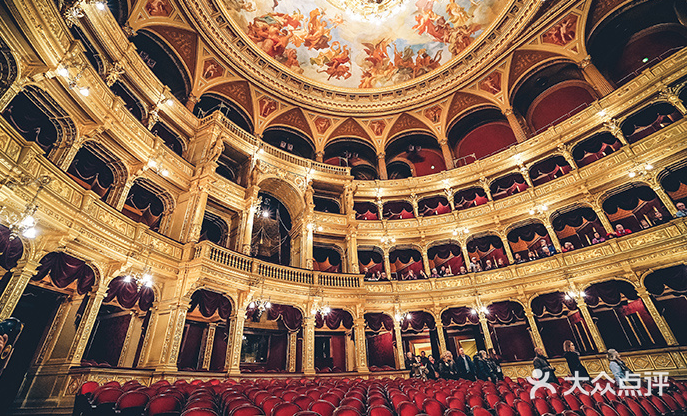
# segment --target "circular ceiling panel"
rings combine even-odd
[[[372,89],[389,87],[415,80],[453,61],[479,42],[499,18],[512,0],[245,0],[225,0],[224,9],[233,25],[242,31],[253,45],[292,73],[328,87],[352,89]]]

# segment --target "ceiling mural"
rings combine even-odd
[[[257,47],[293,72],[325,85],[348,88],[376,88],[396,85],[424,75],[442,66],[458,56],[479,38],[499,16],[510,0],[275,0],[224,0],[233,21]]]

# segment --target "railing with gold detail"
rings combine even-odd
[[[322,286],[339,287],[347,287],[356,288],[362,286],[360,275],[344,274],[328,273],[314,272],[317,279],[317,283]]]
[[[258,264],[258,274],[267,278],[287,281],[295,283],[312,285],[314,281],[312,271],[293,268],[262,262]]]

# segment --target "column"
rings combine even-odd
[[[315,155],[315,159],[316,161],[321,163],[323,162],[324,152],[322,151],[318,151]]]
[[[85,140],[81,137],[78,137],[72,144],[64,143],[60,144],[60,149],[55,153],[57,161],[56,165],[61,169],[66,172],[72,163],[77,153],[82,147]]]
[[[4,320],[10,317],[14,311],[32,276],[36,274],[36,270],[40,263],[34,260],[27,260],[25,261],[20,261],[12,271],[12,276],[10,277],[0,298],[0,321]]]
[[[601,336],[597,326],[592,318],[587,305],[583,298],[577,298],[576,303],[585,322],[587,327],[591,334],[594,343],[598,352],[602,353],[606,351],[606,347],[602,337]]]
[[[119,192],[116,192],[118,198],[116,201],[112,201],[114,208],[118,211],[122,211],[130,190],[134,183],[135,177],[132,177],[128,179]],[[108,203],[111,201],[108,197]]]
[[[525,315],[529,324],[530,330],[535,347],[541,348],[544,352],[546,356],[546,351],[544,346],[543,341],[539,332],[537,323],[531,308],[528,304],[525,308]]]
[[[470,260],[470,254],[467,249],[467,247],[466,240],[460,240],[459,242],[461,249],[463,257],[463,260],[465,264],[466,269],[470,272],[469,266]]]
[[[501,235],[499,235],[499,236],[502,241],[503,247],[504,247],[504,251],[508,259],[510,265],[515,263],[514,259],[508,240],[505,236]]]
[[[528,170],[526,166],[522,164],[519,164],[519,171],[522,176],[525,180],[529,188],[533,188],[534,186]]]
[[[214,343],[215,334],[216,334],[217,323],[210,323],[207,332],[206,336],[204,352],[203,356],[202,369],[205,370],[209,370],[211,361],[212,354]]]
[[[655,192],[670,214],[674,217],[677,213],[677,209],[674,202],[670,198],[669,196],[660,185],[659,180],[655,177],[649,181],[651,188]]]
[[[132,335],[135,331],[136,326],[142,324],[142,320],[138,319],[136,313],[132,310],[129,311],[130,319],[129,323],[122,348],[120,352],[120,356],[118,360],[118,366],[122,367],[126,366],[127,357],[129,352]]]
[[[484,312],[479,311],[479,321],[481,326],[485,341],[485,346],[487,350],[494,348],[493,341],[491,336],[487,318]]]
[[[257,201],[258,197],[259,188],[254,185],[246,191],[245,209],[246,215],[244,215],[242,224],[243,234],[241,238],[242,246],[241,252],[245,255],[250,255],[251,249],[251,244],[253,225],[255,212],[257,207],[255,205]]]
[[[187,109],[192,113],[195,107],[195,106],[199,100],[198,96],[197,98],[192,92],[189,96],[185,105]]]
[[[491,193],[489,181],[487,178],[481,176],[480,180],[480,184],[485,192],[486,195],[489,201],[493,201],[493,199]]]
[[[508,108],[501,113],[506,117],[509,124],[513,132],[518,143],[523,142],[527,140],[527,135],[523,129],[519,121],[512,108]]]
[[[229,344],[227,348],[227,359],[225,362],[225,368],[227,371],[229,376],[240,376],[240,360],[243,337],[243,332],[245,320],[246,308],[241,308],[237,310],[235,315],[230,319],[231,325],[229,336]]]
[[[423,268],[428,277],[431,275],[431,272],[429,264],[429,260],[427,252],[426,246],[421,249],[421,253],[423,262]],[[454,273],[456,272],[458,271],[454,271]]]
[[[182,242],[192,242],[196,243],[199,241],[209,192],[208,191],[209,184],[205,182],[195,181],[191,186],[191,190],[188,195],[186,213],[187,211],[187,219],[190,211],[190,220],[185,226],[186,229],[182,231]]]
[[[611,223],[602,208],[595,203],[591,205],[593,209],[597,215],[601,223],[606,230],[606,234],[614,231],[613,227]]]
[[[304,375],[315,375],[314,362],[315,327],[314,316],[305,316],[303,320],[303,332],[304,336],[303,347],[303,371]]]
[[[411,197],[411,200],[410,201],[413,208],[413,213],[416,219],[420,217],[419,213],[418,200],[418,199],[417,195],[414,193],[412,193],[410,197]]]
[[[446,138],[442,138],[439,143],[441,147],[442,155],[443,155],[447,171],[449,169],[450,169],[454,168],[454,164],[453,157],[451,150],[448,144],[448,139]]]
[[[438,340],[439,344],[440,354],[447,350],[445,337],[443,323],[442,324],[440,317],[437,323],[436,321],[436,327]]]
[[[357,251],[357,233],[355,227],[349,226],[347,230],[346,239],[347,244],[348,260],[349,264],[348,271],[351,273],[362,273],[359,269],[359,263]]]
[[[623,146],[628,146],[629,144],[623,133],[619,123],[616,119],[610,118],[603,122],[603,127],[607,130],[621,142]]]
[[[398,368],[396,369],[404,370],[406,369],[405,364],[405,357],[403,349],[403,345],[401,329],[401,325],[399,321],[394,317],[394,332],[396,340],[396,357],[398,361]]]
[[[562,247],[559,240],[558,239],[554,229],[551,223],[547,217],[540,218],[544,224],[546,228],[550,238],[557,252],[558,253],[562,253]]]
[[[591,56],[587,55],[584,59],[577,64],[582,71],[585,77],[600,95],[603,97],[613,92],[613,87],[600,72],[591,61]]]
[[[678,95],[679,90],[679,86],[666,86],[661,89],[659,93],[659,97],[663,98],[678,109],[683,115],[687,114],[687,108]]]
[[[355,368],[358,373],[365,373],[369,372],[367,361],[367,351],[365,331],[365,322],[364,318],[356,318],[354,322],[355,356]]]
[[[157,369],[164,371],[177,371],[177,366],[178,356],[181,344],[190,299],[186,298],[182,298],[180,302],[170,308],[171,310],[165,333],[165,336],[161,354],[158,364]]]
[[[389,252],[389,248],[385,246],[383,250],[384,250],[384,263],[385,271],[389,280],[391,280],[391,272],[390,265]]]
[[[383,180],[384,180],[388,179],[387,169],[386,168],[385,153],[380,153],[377,155],[378,161],[378,168],[379,178]]]
[[[565,159],[566,160],[573,170],[578,169],[578,167],[570,151],[570,146],[561,143],[557,147],[561,154]]]
[[[91,332],[98,315],[102,302],[109,287],[103,285],[98,289],[96,293],[89,297],[87,304],[75,333],[72,343],[67,356],[67,362],[74,367],[80,365],[85,349],[90,338]]]
[[[22,80],[16,79],[11,85],[4,93],[0,94],[0,112],[4,112],[8,104],[15,98],[18,93],[22,91],[22,84],[26,83],[29,80],[23,79]]]
[[[658,311],[649,294],[646,288],[642,284],[642,286],[637,287],[638,294],[648,311],[654,320],[667,344],[670,346],[678,345],[678,342],[664,318]]]
[[[297,339],[298,331],[293,331],[288,333],[288,346],[287,371],[291,373],[296,372],[297,356]]]

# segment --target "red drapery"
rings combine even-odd
[[[115,300],[125,309],[131,309],[138,303],[140,309],[143,311],[149,310],[155,300],[155,296],[153,288],[144,285],[139,288],[136,282],[132,280],[128,282],[125,280],[125,276],[120,276],[113,279],[109,285],[107,295],[103,301],[106,303]]]
[[[342,309],[331,309],[328,315],[322,316],[318,310],[315,316],[315,328],[322,328],[326,325],[330,329],[334,330],[339,328],[343,324],[344,328],[349,329],[353,328],[353,318],[349,312]]]
[[[197,307],[203,317],[211,318],[216,312],[222,320],[226,320],[230,316],[232,309],[231,300],[222,294],[204,289],[200,289],[193,293],[191,297],[191,303],[189,312],[193,312]]]
[[[33,281],[39,281],[49,275],[53,284],[59,288],[64,288],[70,285],[72,282],[77,281],[77,293],[82,294],[88,293],[95,282],[95,275],[93,271],[84,261],[61,252],[52,252],[43,257],[35,275],[32,278]]]

